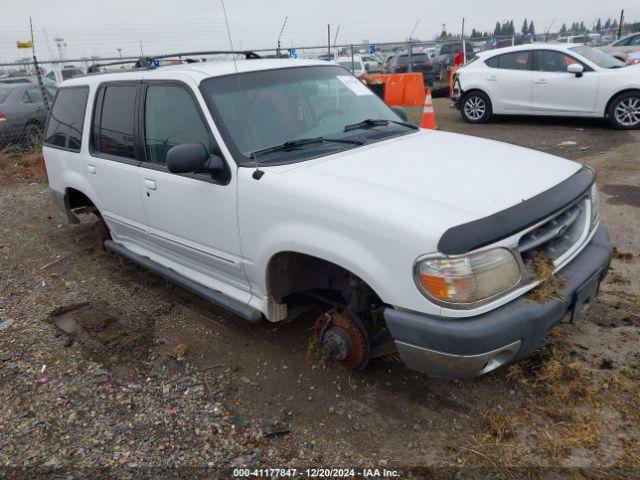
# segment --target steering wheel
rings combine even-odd
[[[342,115],[345,113],[338,109],[329,109],[320,114],[316,119],[316,125],[322,122],[325,118],[326,117],[330,115]]]

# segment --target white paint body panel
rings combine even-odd
[[[289,165],[263,167],[265,174],[259,181],[252,178],[253,168],[236,166],[196,87],[202,79],[230,72],[231,65],[207,64],[73,79],[62,85],[90,85],[80,154],[47,147],[43,148],[52,191],[63,193],[70,187],[85,193],[105,215],[115,241],[199,283],[256,308],[268,316],[266,277],[270,260],[279,252],[293,251],[310,255],[341,265],[366,281],[385,302],[398,308],[433,314],[472,316],[493,309],[511,299],[505,297],[473,310],[449,312],[427,300],[415,286],[412,273],[417,257],[436,252],[439,238],[448,228],[496,213],[534,196],[565,180],[581,167],[573,162],[519,147],[472,137],[434,131],[420,131],[320,158]],[[116,80],[146,79],[181,80],[191,88],[232,172],[228,185],[205,182],[161,171],[98,159],[88,152],[88,136],[93,98],[100,82]],[[282,60],[237,62],[240,71],[326,63]],[[89,166],[95,167],[95,174],[89,173]],[[515,236],[501,243],[517,241]]]
[[[457,74],[463,91],[478,89],[488,94],[492,104],[494,114],[512,114],[590,117],[605,117],[608,101],[623,90],[640,89],[640,64],[617,69],[602,69],[570,49],[577,45],[567,44],[528,44],[478,53],[479,59],[458,70]],[[485,60],[505,53],[535,50],[554,50],[574,57],[591,68],[579,78],[569,72],[544,72],[524,70],[510,70],[488,67]]]

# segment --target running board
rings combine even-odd
[[[262,313],[256,309],[248,305],[242,303],[230,297],[223,293],[204,286],[178,273],[174,270],[164,266],[147,257],[135,253],[123,246],[111,240],[107,240],[103,243],[106,248],[151,271],[163,278],[184,288],[202,297],[207,300],[224,308],[252,323],[260,321],[262,317]]]

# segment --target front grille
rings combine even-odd
[[[587,200],[586,197],[520,238],[518,249],[524,261],[530,260],[535,251],[541,252],[548,258],[555,261],[572,248],[580,239],[586,227],[587,220]]]

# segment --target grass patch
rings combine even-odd
[[[565,279],[559,275],[554,275],[555,266],[552,260],[539,251],[534,251],[531,257],[525,264],[536,274],[538,279],[543,282],[528,293],[527,297],[539,303],[546,303],[553,298],[564,300],[562,292],[566,284]]]
[[[20,145],[11,145],[0,149],[0,186],[6,186],[22,183],[45,183],[47,180],[42,153],[42,145],[41,138],[31,144],[26,146]]]

